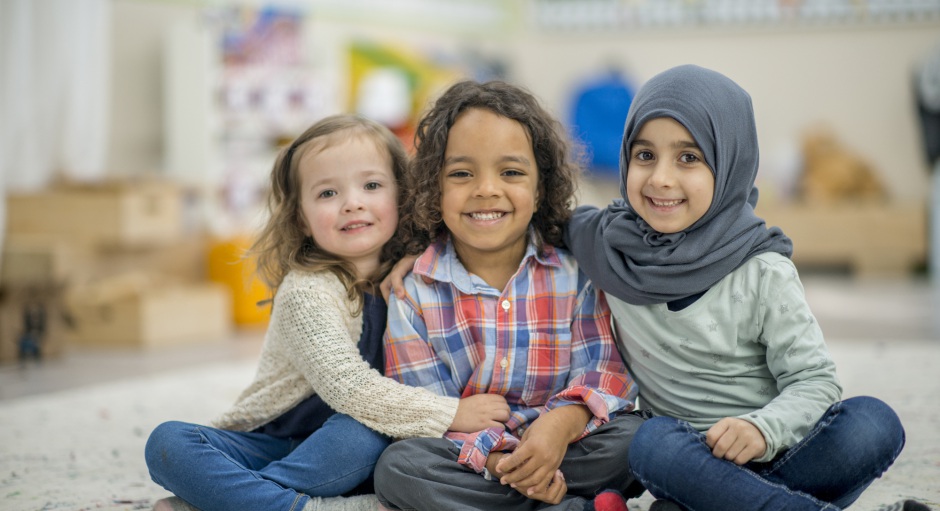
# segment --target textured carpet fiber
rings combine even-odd
[[[169,495],[149,479],[142,454],[148,433],[161,421],[175,419],[203,423],[230,404],[255,372],[252,361],[208,365],[170,373],[32,397],[0,401],[0,509],[7,511],[67,510],[116,510],[149,509],[155,500]],[[906,498],[915,498],[940,511],[940,380],[937,376],[940,348],[937,342],[876,343],[843,341],[830,343],[845,389],[845,397],[868,394],[882,398],[897,410],[908,432],[907,447],[893,467],[863,494],[852,509],[869,510]],[[648,494],[630,502],[630,509],[648,509],[651,500]]]

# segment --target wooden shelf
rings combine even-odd
[[[847,265],[857,276],[906,275],[927,260],[927,210],[924,204],[899,205],[895,204],[855,204],[838,205],[759,204],[756,213],[766,220],[768,226],[779,226],[794,242],[793,262],[799,265]]]

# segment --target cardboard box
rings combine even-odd
[[[128,276],[110,279],[89,287],[69,291],[67,306],[72,322],[70,341],[77,345],[107,347],[132,347],[149,348],[219,340],[229,335],[232,330],[230,291],[220,284],[179,284],[157,283],[152,280]]]
[[[97,246],[137,247],[167,244],[180,238],[183,228],[183,206],[182,191],[174,184],[158,182],[116,182],[97,186],[61,187],[42,192],[26,194],[12,194],[7,197],[7,233],[12,236],[21,235],[51,235],[72,243],[87,243]]]
[[[74,254],[65,242],[45,237],[31,237],[9,237],[4,241],[0,258],[0,286],[21,288],[28,287],[61,287],[69,278],[73,269]]]
[[[833,266],[847,266],[856,276],[905,276],[927,260],[927,207],[916,202],[908,204],[889,204],[860,202],[839,204],[789,204],[759,203],[755,213],[765,220],[768,226],[779,226],[794,243],[793,262],[798,265]]]

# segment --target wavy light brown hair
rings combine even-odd
[[[463,81],[453,85],[442,94],[420,120],[415,136],[416,153],[409,168],[405,201],[409,206],[401,215],[400,236],[408,254],[417,254],[448,231],[442,217],[442,171],[449,132],[456,120],[464,111],[475,108],[488,110],[500,116],[519,122],[525,129],[531,142],[538,170],[538,190],[539,202],[530,224],[534,229],[536,245],[541,253],[544,244],[557,245],[562,244],[562,227],[571,215],[577,177],[580,173],[580,157],[573,156],[580,149],[572,144],[560,123],[542,107],[534,96],[522,87],[500,81],[485,82]]]
[[[313,272],[327,270],[334,272],[346,286],[350,300],[357,302],[356,310],[360,310],[363,303],[362,291],[376,292],[376,285],[403,254],[402,246],[394,236],[383,248],[380,267],[373,275],[357,278],[352,264],[341,258],[326,251],[305,233],[305,223],[301,207],[301,181],[299,173],[299,161],[310,151],[318,152],[351,139],[360,137],[372,140],[377,148],[387,153],[398,188],[398,210],[401,219],[404,190],[403,181],[408,165],[408,157],[402,142],[388,129],[379,123],[358,115],[345,114],[326,117],[313,125],[278,154],[271,173],[271,187],[268,198],[269,218],[249,251],[249,255],[257,258],[257,274],[275,292],[289,271],[300,270]]]

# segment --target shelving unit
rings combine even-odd
[[[830,27],[869,24],[936,22],[940,17],[940,1],[936,0],[534,0],[534,17],[536,26],[541,30],[586,31],[605,30],[618,31],[638,31],[668,27],[681,28],[695,27],[704,28]]]

